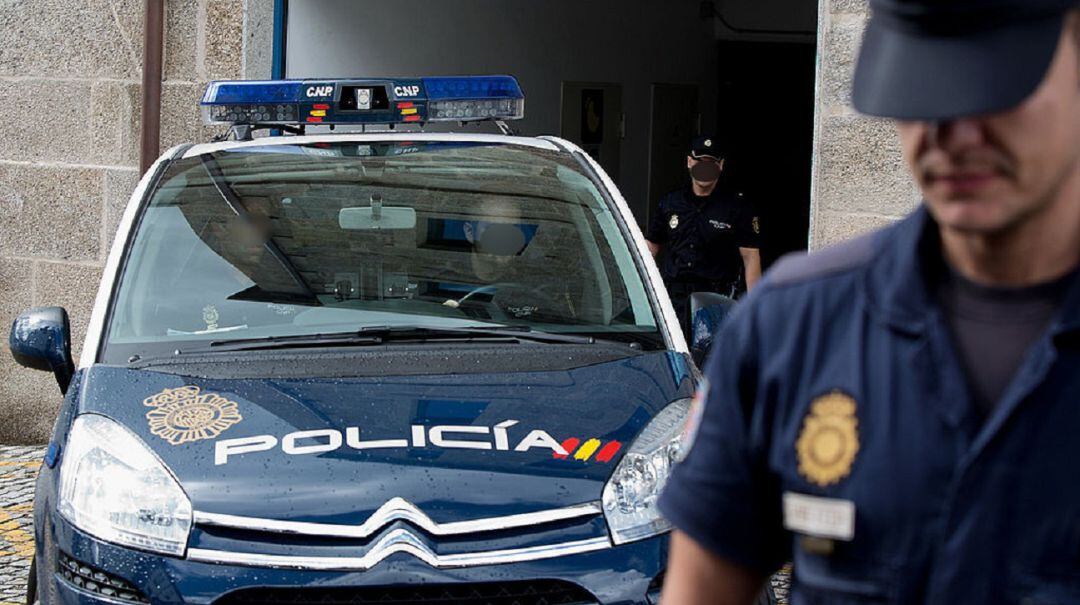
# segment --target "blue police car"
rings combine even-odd
[[[172,148],[149,169],[131,198],[111,251],[78,365],[71,359],[69,322],[63,308],[36,308],[19,315],[10,334],[11,351],[22,365],[54,372],[65,397],[39,477],[34,510],[36,548],[29,597],[42,603],[464,603],[469,604],[654,603],[661,588],[669,527],[654,505],[674,460],[697,374],[641,234],[615,185],[586,153],[560,138],[391,130],[394,124],[505,121],[523,117],[524,97],[512,76],[486,77],[212,83],[201,104],[207,122],[231,125],[228,140]],[[308,134],[311,124],[337,127],[336,133]],[[251,138],[261,128],[277,135]]]

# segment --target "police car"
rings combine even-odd
[[[655,603],[662,585],[669,527],[654,505],[674,460],[697,375],[656,269],[627,205],[608,176],[579,148],[559,138],[392,130],[393,125],[498,121],[522,118],[525,98],[512,76],[400,79],[212,82],[201,103],[207,122],[232,126],[228,140],[171,148],[144,175],[126,209],[106,267],[78,365],[72,362],[67,314],[58,307],[28,309],[14,323],[9,342],[17,362],[54,373],[65,396],[39,477],[34,508],[36,548],[29,598],[44,603]],[[309,134],[310,125],[330,126],[340,132]],[[261,128],[279,136],[250,137]]]

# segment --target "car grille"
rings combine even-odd
[[[136,588],[127,581],[80,562],[61,552],[57,560],[57,571],[69,583],[85,591],[120,601],[141,604],[149,603],[148,599]]]
[[[392,586],[347,588],[250,589],[237,591],[215,602],[215,605],[251,605],[255,604],[284,605],[360,605],[377,603],[383,605],[432,604],[493,605],[579,605],[596,604],[595,598],[582,588],[572,583],[555,580],[536,580],[511,582]]]

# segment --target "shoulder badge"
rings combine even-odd
[[[751,223],[752,229],[755,234],[760,234],[760,228],[759,217],[754,216]]]
[[[811,405],[809,414],[805,417],[801,432],[795,444],[799,473],[811,483],[823,487],[837,483],[849,475],[859,447],[856,412],[856,401],[850,396],[838,390],[814,399]]]
[[[677,214],[673,214],[670,218],[668,223],[671,230],[676,229],[679,223],[679,218]]]
[[[230,427],[242,420],[237,408],[237,403],[215,393],[201,392],[199,386],[183,386],[173,389],[166,389],[144,400],[144,405],[154,408],[146,414],[151,433],[175,445],[187,442],[214,438]]]

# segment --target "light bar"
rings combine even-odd
[[[465,77],[432,77],[415,79],[376,79],[217,81],[209,85],[201,103],[204,120],[207,124],[323,125],[424,123],[438,121],[514,120],[524,118],[524,96],[516,79],[511,76],[469,76]]]

